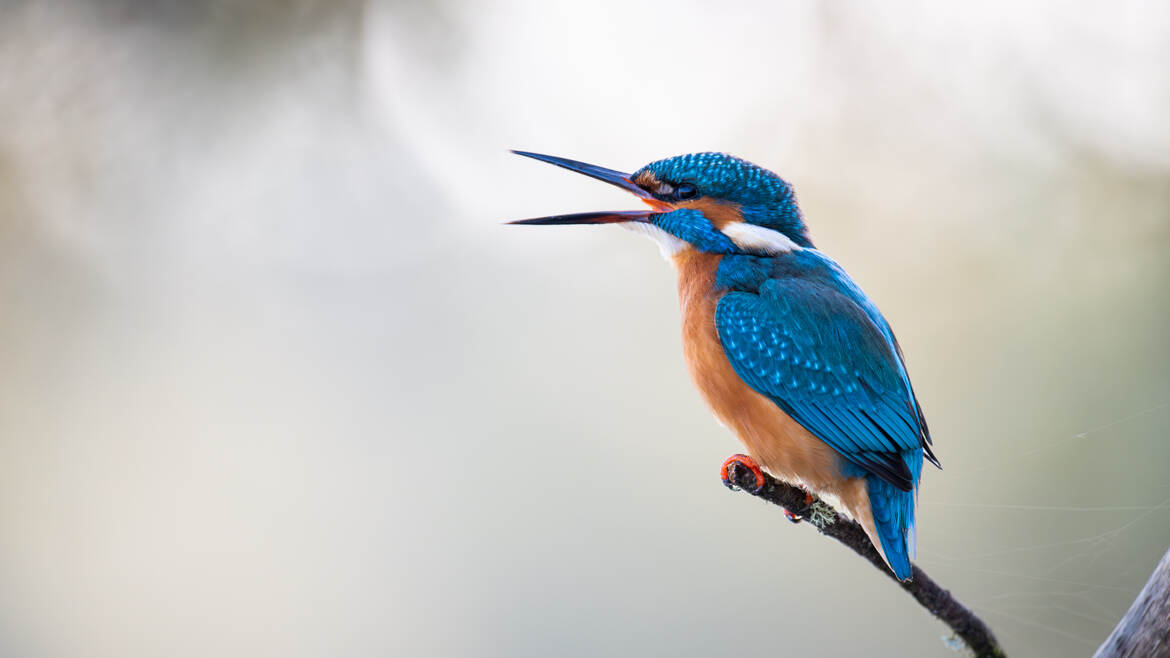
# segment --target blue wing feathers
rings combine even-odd
[[[896,354],[861,309],[844,296],[810,295],[807,282],[770,280],[760,295],[735,291],[724,295],[717,306],[716,322],[721,341],[735,371],[754,389],[774,400],[782,409],[849,460],[864,466],[883,463],[879,471],[897,487],[909,490],[914,484],[900,458],[900,452],[922,447],[921,430],[905,415],[910,393],[900,382]],[[789,350],[776,350],[784,342],[790,343]]]
[[[866,476],[874,515],[883,550],[899,578],[909,577],[915,495],[923,457],[935,461],[929,450],[929,437],[895,338],[881,313],[834,262],[810,249],[770,258],[725,256],[717,274],[716,285],[729,291],[718,302],[715,319],[719,337],[733,369],[752,388],[774,401],[781,409],[840,454],[846,462]]]

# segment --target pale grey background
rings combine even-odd
[[[721,488],[716,469],[739,446],[706,412],[683,371],[673,274],[646,240],[616,229],[502,228],[503,219],[633,206],[622,192],[504,152],[523,147],[629,170],[656,158],[697,150],[726,150],[773,168],[795,184],[817,244],[844,264],[884,310],[899,334],[947,470],[927,472],[922,492],[920,564],[983,614],[1015,656],[1088,655],[1124,611],[1170,540],[1170,293],[1170,9],[1160,3],[541,2],[45,2],[3,2],[0,28],[0,655],[36,657],[563,656],[679,655],[952,655],[938,640],[945,630],[871,567],[761,503]]]

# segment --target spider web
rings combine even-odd
[[[924,564],[978,576],[986,587],[1001,590],[964,601],[986,619],[1009,646],[1015,634],[1033,635],[1039,630],[1040,636],[1084,655],[1091,653],[1112,630],[1148,577],[1153,564],[1137,563],[1130,557],[1135,544],[1148,544],[1150,538],[1137,535],[1140,530],[1162,538],[1162,551],[1170,541],[1170,482],[1157,482],[1138,487],[1151,495],[1149,504],[1070,506],[1036,503],[941,502],[921,501],[921,506],[951,509],[963,514],[1027,515],[1029,519],[1064,527],[1070,522],[1066,515],[1086,514],[1097,525],[1093,531],[1066,540],[1025,542],[993,550],[973,550],[969,553],[947,554],[932,550],[919,552]],[[1079,433],[1055,438],[1014,457],[1013,462],[1058,455],[1072,448],[1087,448],[1082,442],[1102,439],[1120,425],[1170,410],[1170,401],[1165,401]],[[998,467],[994,463],[969,471],[969,476],[992,471]],[[1107,482],[1095,485],[1108,490]],[[1075,472],[1068,477],[1081,480]]]

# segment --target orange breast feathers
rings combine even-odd
[[[850,514],[867,526],[873,526],[865,482],[860,478],[846,478],[840,473],[841,458],[834,450],[795,421],[771,400],[752,389],[735,373],[723,350],[715,323],[715,309],[722,292],[715,289],[714,282],[720,256],[686,248],[673,257],[679,276],[679,291],[682,314],[684,354],[690,374],[701,394],[719,420],[734,431],[754,459],[765,469],[780,479],[803,486],[814,493],[831,495],[840,500]]]

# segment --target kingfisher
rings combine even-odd
[[[691,378],[718,420],[737,435],[749,454],[732,456],[723,466],[723,479],[728,484],[727,467],[734,461],[750,469],[761,487],[764,470],[811,493],[837,501],[863,528],[895,576],[904,581],[911,579],[917,495],[924,459],[938,466],[926,421],[911,384],[898,340],[876,305],[835,261],[814,247],[791,185],[769,170],[733,156],[714,152],[694,153],[655,161],[630,174],[564,158],[523,151],[513,152],[618,186],[640,198],[650,209],[564,214],[509,222],[524,225],[617,224],[652,237],[677,271],[684,355]]]

